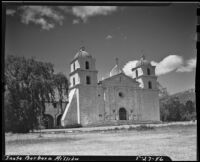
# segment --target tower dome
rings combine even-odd
[[[75,59],[79,57],[91,57],[91,55],[87,52],[85,51],[85,47],[81,47],[80,49],[76,54],[74,58]]]
[[[136,67],[143,65],[147,65],[145,66],[151,65],[150,61],[146,60],[144,55],[143,55],[140,60],[136,63]]]
[[[116,64],[112,69],[110,72],[110,77],[118,74],[122,72],[121,68],[119,66],[118,62],[118,58],[116,58]]]

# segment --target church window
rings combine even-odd
[[[149,90],[150,89],[152,89],[152,84],[150,80],[148,83]]]
[[[89,69],[89,62],[87,60],[85,63],[85,69]]]
[[[86,76],[86,84],[91,84],[90,76]]]
[[[136,77],[138,77],[138,73],[137,68],[135,72],[136,72]]]
[[[75,85],[75,78],[73,78],[73,85]]]
[[[150,75],[150,70],[151,69],[147,68],[147,74]]]
[[[122,92],[119,92],[118,96],[119,94],[119,97],[123,97],[124,96]]]

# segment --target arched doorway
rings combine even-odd
[[[62,114],[61,114],[57,116],[57,127],[60,127],[61,126],[61,122]]]
[[[50,115],[44,114],[44,118],[43,119],[44,125],[46,129],[50,129],[54,127],[53,126],[54,121],[52,116]]]
[[[120,108],[119,111],[119,120],[127,120],[127,116],[126,109],[124,108]]]

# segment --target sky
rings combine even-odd
[[[20,56],[24,56],[28,58],[34,57],[36,59],[42,61],[54,63],[55,72],[62,72],[69,78],[70,67],[70,63],[73,58],[81,46],[84,46],[86,51],[96,59],[96,68],[98,71],[98,79],[100,80],[108,75],[111,70],[115,65],[115,58],[119,58],[119,63],[126,74],[131,76],[131,70],[142,55],[145,55],[146,59],[150,61],[152,65],[156,66],[156,74],[158,77],[158,82],[167,89],[170,94],[186,90],[195,87],[196,53],[196,25],[197,21],[196,10],[196,4],[192,3],[177,3],[162,7],[132,6],[37,6],[8,6],[6,10],[5,45],[5,56],[9,54]]]

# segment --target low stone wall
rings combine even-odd
[[[109,121],[103,121],[90,124],[84,127],[93,127],[108,126],[114,126],[127,125],[131,125],[138,124],[136,125],[141,124],[160,124],[163,122],[159,121],[143,121],[127,120],[122,121],[124,120],[111,120]]]

